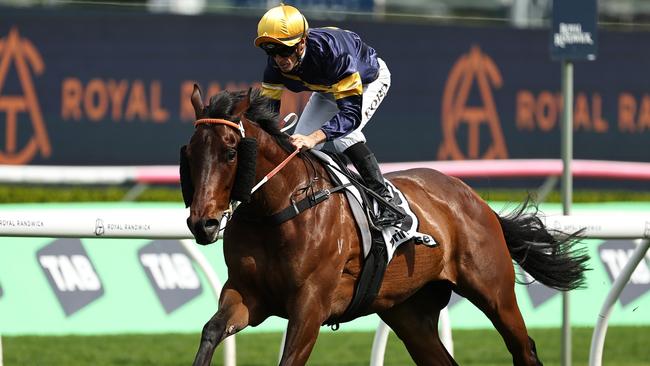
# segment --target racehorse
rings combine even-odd
[[[360,234],[344,194],[333,194],[319,204],[280,224],[267,219],[302,198],[333,185],[324,168],[308,151],[286,160],[296,152],[276,125],[279,117],[268,109],[266,99],[256,90],[232,93],[224,91],[212,97],[208,105],[204,105],[200,89],[195,85],[191,100],[196,115],[195,130],[188,144],[181,148],[181,178],[183,194],[190,211],[187,223],[199,245],[217,241],[221,220],[230,214],[231,200],[244,201],[230,217],[223,234],[223,248],[229,276],[220,295],[218,311],[204,326],[194,365],[209,365],[216,347],[223,339],[249,326],[257,326],[272,314],[289,320],[280,365],[305,365],[323,323],[336,324],[350,303],[363,262]],[[452,290],[467,298],[489,318],[502,337],[516,365],[541,365],[533,340],[529,336],[515,297],[515,275],[513,260],[538,281],[554,289],[569,290],[582,286],[587,258],[583,250],[575,249],[576,236],[549,232],[527,200],[506,217],[496,213],[469,187],[461,181],[430,169],[412,169],[388,174],[387,178],[402,191],[419,220],[419,232],[431,235],[439,245],[434,247],[405,243],[398,248],[386,270],[383,282],[374,301],[355,316],[377,313],[404,343],[413,360],[419,365],[456,365],[440,340],[437,326],[440,311],[448,304]],[[251,181],[260,182],[272,171],[277,172],[250,196]]]

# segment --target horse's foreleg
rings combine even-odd
[[[205,325],[202,332],[201,342],[193,364],[195,366],[209,366],[215,349],[220,342],[227,337],[234,334],[243,329],[249,324],[250,315],[250,309],[243,303],[243,299],[241,293],[234,289],[224,287],[219,302],[219,309]]]
[[[327,312],[321,294],[315,292],[313,291],[303,291],[302,295],[295,298],[290,307],[286,338],[280,365],[304,365],[307,361],[316,342],[321,324],[327,317]]]

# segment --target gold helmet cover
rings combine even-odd
[[[254,41],[256,47],[268,42],[279,43],[289,47],[293,46],[299,42],[302,38],[306,36],[308,29],[308,23],[302,14],[294,7],[282,4],[267,11],[263,16],[259,22],[257,32],[258,37]]]

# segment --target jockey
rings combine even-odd
[[[335,28],[309,28],[307,20],[296,8],[282,4],[267,11],[259,22],[255,46],[263,49],[268,56],[267,64],[263,75],[262,94],[271,99],[275,109],[279,110],[281,96],[285,87],[293,92],[308,91],[313,92],[289,141],[297,148],[320,148],[325,141],[332,141],[335,149],[348,157],[368,187],[392,204],[394,199],[386,185],[374,155],[365,143],[366,139],[361,130],[370,119],[384,98],[391,84],[391,75],[386,65],[373,48],[365,44],[358,35],[352,32]],[[374,223],[377,228],[399,223],[404,217],[380,204],[380,212]]]

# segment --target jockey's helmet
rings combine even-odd
[[[288,47],[296,45],[302,38],[306,37],[308,29],[308,22],[298,9],[292,6],[282,4],[267,11],[263,16],[259,22],[257,32],[258,37],[254,41],[256,47],[269,42],[282,44]]]

